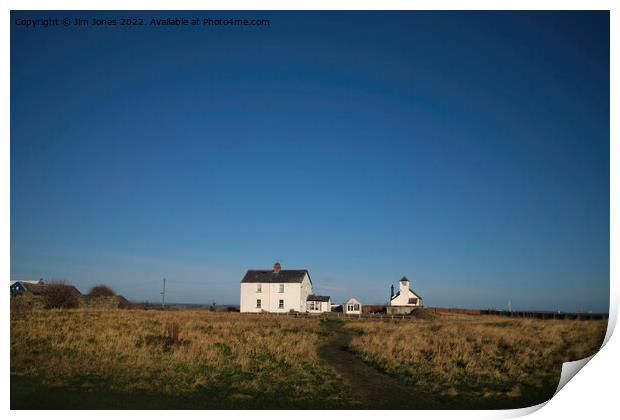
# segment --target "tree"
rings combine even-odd
[[[45,300],[46,308],[62,308],[66,309],[73,308],[77,308],[79,304],[78,294],[73,287],[67,285],[63,282],[53,282],[45,286]]]
[[[88,296],[93,297],[99,297],[116,296],[116,292],[111,288],[106,285],[100,284],[95,286],[89,291]]]

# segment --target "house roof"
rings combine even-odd
[[[22,283],[22,286],[29,292],[36,295],[44,294],[46,289],[45,285]]]
[[[362,303],[358,301],[358,300],[354,298],[351,298],[345,302],[345,304],[354,303],[352,304],[358,303],[356,304],[360,304]]]
[[[20,282],[25,289],[27,291],[35,295],[42,295],[46,294],[47,290],[47,288],[51,285],[47,284],[42,284],[22,283]],[[71,285],[66,285],[69,287],[73,289],[73,291],[79,295],[81,295],[81,293],[76,287]]]
[[[23,283],[34,284],[44,284],[43,280],[41,279],[37,280],[11,280],[10,283],[12,285],[16,283],[25,284]]]
[[[423,299],[421,295],[414,291],[410,288],[409,287],[409,291],[416,295],[419,299]],[[400,291],[399,291],[393,296],[392,295],[391,301],[400,295]]]
[[[311,301],[326,302],[330,301],[330,296],[311,295],[308,295],[307,300],[307,301]]]
[[[240,283],[301,283],[306,274],[311,281],[308,270],[304,269],[300,270],[281,270],[277,273],[273,270],[256,270],[248,270]]]

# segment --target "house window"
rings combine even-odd
[[[279,309],[284,309],[284,301],[285,300],[281,299],[279,301]]]
[[[257,293],[261,293],[262,291],[262,284],[257,284]]]
[[[354,304],[353,307],[355,311],[359,311],[360,307],[359,309],[359,304]]]
[[[256,308],[259,308],[260,310],[261,306],[261,299],[257,299],[256,304]]]
[[[411,303],[415,305],[419,304],[418,303],[418,299],[414,298],[410,299]]]
[[[284,293],[284,284],[280,284],[279,287],[279,293]]]

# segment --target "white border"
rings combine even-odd
[[[380,2],[331,0],[286,2],[279,1],[233,0],[228,1],[168,0],[124,0],[92,1],[62,0],[56,1],[32,0],[9,0],[3,2],[1,24],[3,40],[0,53],[4,57],[2,69],[2,100],[0,104],[0,240],[0,278],[10,279],[10,234],[9,199],[10,151],[9,147],[10,71],[10,10],[526,10],[611,10],[611,75],[619,75],[618,56],[618,1],[551,1],[547,0],[501,1],[480,0],[467,2],[455,0],[434,1],[424,0],[407,1],[399,0],[384,0]],[[615,383],[620,372],[618,360],[620,346],[617,338],[610,339],[618,315],[619,239],[618,216],[620,212],[620,168],[618,164],[620,149],[617,124],[613,116],[617,116],[618,104],[618,85],[612,77],[611,81],[610,206],[610,300],[610,323],[603,351],[597,354],[579,375],[579,379],[571,381],[541,410],[532,415],[538,418],[585,418],[612,417],[617,410]],[[499,418],[521,416],[537,410],[541,406],[527,409],[499,411],[428,411],[381,413],[376,415],[396,415],[430,418]],[[3,302],[5,320],[1,327],[6,341],[1,350],[5,365],[2,397],[5,409],[9,411],[9,309],[8,292]],[[100,419],[111,414],[103,411],[79,412],[36,412],[14,411],[9,414],[20,419],[43,415],[52,418],[81,418],[85,415]],[[228,417],[242,416],[246,413],[226,411],[218,412],[184,411],[173,414],[199,419],[206,415]],[[252,413],[252,417],[287,419],[294,413],[287,411],[262,411]],[[114,412],[115,416],[131,418],[142,415],[167,417],[174,413],[164,412]],[[314,419],[318,414],[311,411],[301,411],[293,414],[299,419]],[[373,410],[354,413],[362,419],[375,417]]]

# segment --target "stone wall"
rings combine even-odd
[[[362,313],[386,313],[386,309],[387,305],[363,305],[362,308]]]
[[[80,308],[86,308],[109,309],[116,309],[122,306],[126,302],[126,299],[120,296],[110,296],[92,297],[87,295],[83,295],[79,297],[80,303]]]
[[[387,314],[394,315],[409,315],[419,307],[409,306],[397,306],[388,305],[386,308]]]

